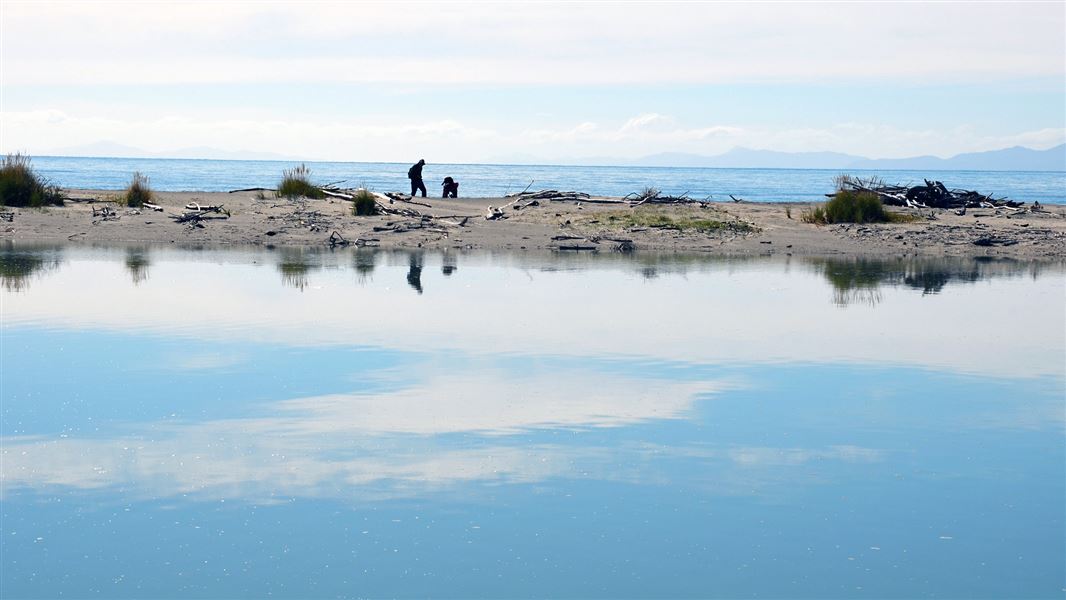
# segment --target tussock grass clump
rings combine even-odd
[[[150,203],[153,198],[153,193],[149,186],[149,178],[139,172],[135,172],[132,177],[131,182],[123,195],[120,199],[128,206],[138,208],[143,206],[146,202]]]
[[[41,207],[47,205],[62,205],[64,201],[64,195],[61,189],[35,173],[30,163],[30,158],[19,153],[7,155],[0,167],[0,205],[16,207]]]
[[[804,222],[818,224],[851,223],[861,224],[868,223],[911,222],[917,219],[914,216],[894,213],[886,211],[883,204],[876,194],[870,192],[851,190],[839,190],[834,197],[823,205],[815,207],[803,213],[800,217]]]
[[[377,214],[377,204],[374,196],[368,189],[360,189],[354,193],[353,214],[357,216],[369,216]]]
[[[303,197],[316,199],[320,199],[325,196],[310,180],[310,170],[304,163],[297,167],[284,171],[282,180],[279,184],[277,190],[277,195],[292,200],[299,197]]]

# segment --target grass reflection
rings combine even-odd
[[[58,267],[62,261],[62,248],[57,246],[26,249],[15,249],[9,241],[0,252],[0,281],[7,292],[21,292],[26,290],[34,276],[45,273]]]
[[[125,265],[130,274],[132,281],[136,286],[148,280],[150,263],[148,249],[144,247],[132,247],[126,249]]]
[[[922,258],[913,257],[892,259],[846,258],[811,258],[810,262],[827,280],[833,288],[833,302],[841,307],[853,304],[877,305],[882,299],[881,286],[899,286],[921,291],[922,295],[939,294],[947,285],[958,283],[971,284],[983,279],[995,277],[1014,277],[1030,274],[1035,278],[1046,267],[1040,263],[1009,260],[986,260],[955,258]]]

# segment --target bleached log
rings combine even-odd
[[[329,197],[337,198],[352,201],[350,200],[354,200],[354,196],[333,191],[321,188],[318,188],[323,194]]]

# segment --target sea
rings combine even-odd
[[[688,195],[694,199],[722,201],[737,199],[759,202],[817,202],[834,190],[834,180],[843,171],[830,169],[790,169],[465,164],[428,163],[423,174],[431,196],[439,195],[439,182],[448,175],[459,181],[461,197],[499,197],[526,189],[576,191],[605,196],[622,196],[652,187],[670,195]],[[103,158],[42,156],[31,159],[35,170],[63,188],[113,190],[125,189],[135,171],[148,176],[152,188],[159,191],[192,191],[215,192],[257,187],[274,188],[287,170],[306,163],[314,183],[367,188],[377,191],[410,191],[406,173],[410,165],[406,163],[174,159],[146,158]],[[937,170],[933,171],[881,170],[848,170],[848,175],[878,178],[889,184],[918,185],[927,179],[940,181],[950,189],[974,190],[998,198],[1049,204],[1066,204],[1066,172]]]

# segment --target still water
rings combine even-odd
[[[900,259],[887,261],[663,256],[182,249],[167,247],[1,247],[2,500],[0,597],[185,597],[1062,597],[1066,592],[1066,297],[1066,264],[998,261]]]

